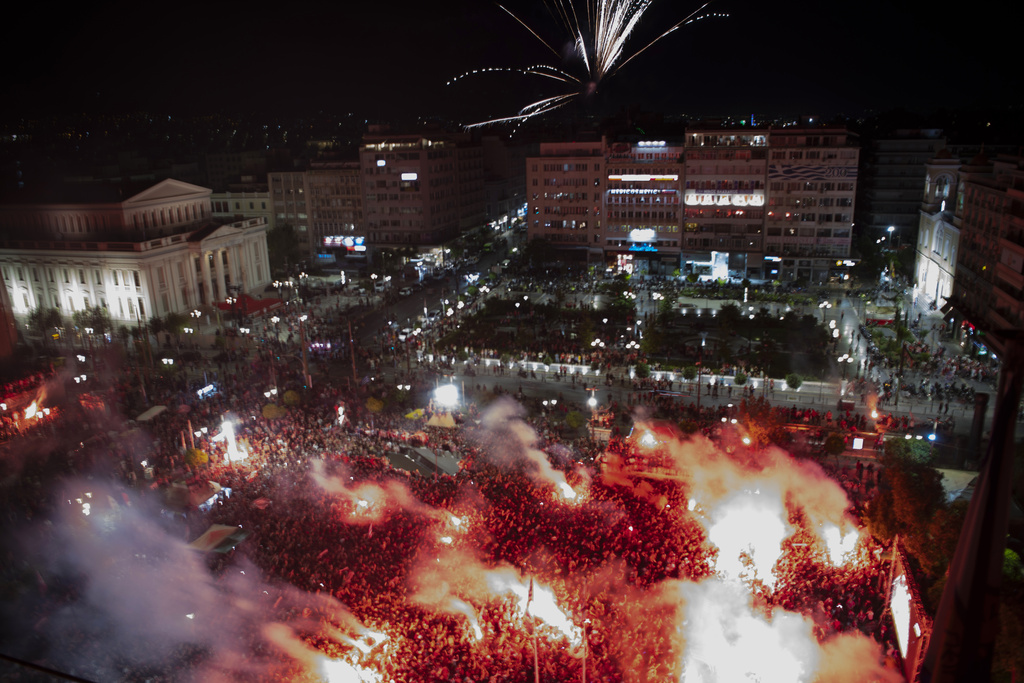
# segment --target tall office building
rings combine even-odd
[[[854,262],[850,258],[857,182],[859,149],[855,138],[843,128],[785,128],[772,128],[769,133],[765,258],[779,266],[777,275],[774,267],[767,268],[765,274],[768,279],[817,283],[844,278]]]
[[[687,132],[685,152],[685,173],[682,274],[706,274],[717,278],[733,276],[759,278],[763,276],[768,137],[766,131],[695,130]]]
[[[857,219],[859,228],[876,238],[887,234],[890,226],[900,235],[902,244],[912,245],[919,220],[920,191],[926,172],[926,164],[948,145],[941,129],[899,129],[885,136],[865,141],[861,162]]]
[[[276,226],[288,225],[292,228],[300,251],[308,259],[312,259],[316,253],[318,246],[310,229],[309,209],[307,205],[308,196],[307,175],[306,170],[291,170],[287,171],[275,171],[268,174],[268,187]]]
[[[542,239],[567,260],[582,262],[603,262],[605,249],[602,222],[605,181],[605,146],[603,140],[590,142],[541,143],[538,156],[527,159],[527,231],[529,240]]]
[[[634,143],[618,142],[605,145],[604,202],[604,246],[606,259],[614,262],[614,268],[641,273],[670,274],[679,267],[681,217],[683,210],[682,180],[683,176],[683,146],[660,140],[639,140]]]
[[[467,232],[485,226],[484,208],[483,149],[467,136],[446,134],[425,135],[374,134],[366,136],[360,150],[360,168],[362,176],[363,215],[366,243],[373,251],[406,249],[435,258],[443,258],[443,247]]]
[[[310,243],[313,250],[313,263],[330,264],[352,257],[365,262],[366,251],[363,232],[361,174],[358,161],[343,162],[314,162],[307,173],[306,185],[308,193],[307,202],[309,214]]]

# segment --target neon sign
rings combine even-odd
[[[679,177],[677,174],[665,175],[656,175],[644,174],[642,175],[609,175],[607,180],[612,181],[635,182],[666,181],[678,181]]]
[[[324,236],[323,241],[325,247],[342,247],[352,251],[362,252],[366,250],[365,241],[365,237],[361,236],[342,236],[337,235],[333,236]]]
[[[750,206],[759,207],[764,205],[764,194],[698,194],[694,192],[687,192],[684,197],[684,204],[691,206]]]

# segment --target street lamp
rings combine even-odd
[[[853,363],[856,360],[849,354],[845,354],[837,359],[843,369],[843,380],[845,381],[847,378],[847,371],[849,364]]]
[[[447,384],[435,388],[434,396],[439,405],[447,409],[450,409],[458,405],[459,399],[458,389],[452,384]]]

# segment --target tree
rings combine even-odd
[[[29,329],[35,334],[42,337],[48,343],[52,339],[52,335],[60,328],[64,326],[63,318],[59,309],[53,308],[40,308],[35,309],[29,314],[28,323]]]
[[[266,419],[277,419],[287,415],[287,410],[283,407],[282,407],[272,403],[264,405],[262,412],[262,416]]]
[[[289,268],[301,261],[301,254],[294,229],[290,224],[286,223],[277,226],[267,234],[267,243],[271,272],[287,274]]]
[[[565,422],[568,427],[574,430],[578,430],[585,423],[585,419],[580,411],[571,411],[566,414]]]
[[[941,474],[934,469],[916,460],[904,439],[886,441],[882,464],[882,491],[869,508],[869,519],[874,534],[876,525],[881,533],[900,535],[909,553],[930,577],[935,578],[942,575],[948,565],[962,521],[962,511],[946,506]],[[890,511],[880,509],[881,504],[888,506]],[[892,537],[879,536],[887,540]]]
[[[301,401],[299,394],[294,390],[287,390],[284,394],[283,398],[283,402],[288,406],[294,406],[298,405]]]
[[[645,363],[636,363],[635,370],[635,376],[641,379],[644,379],[650,376],[650,370],[649,366]]]
[[[167,329],[165,320],[158,316],[152,316],[148,322],[148,326],[151,333],[159,338],[159,334]]]
[[[178,335],[182,333],[189,322],[189,316],[183,313],[169,313],[165,319],[165,326],[168,332]]]
[[[846,443],[843,437],[839,434],[835,432],[831,432],[826,438],[823,445],[823,449],[827,455],[837,456],[841,455],[846,449]]]
[[[694,380],[697,376],[697,367],[690,365],[683,368],[682,373],[683,378],[688,381]]]
[[[736,386],[741,386],[745,385],[748,379],[747,375],[742,372],[738,372],[734,377],[733,381]]]
[[[742,400],[738,409],[738,417],[746,429],[755,447],[763,447],[771,443],[783,445],[788,441],[788,434],[782,414],[773,409],[769,401],[763,397],[750,397]]]
[[[724,335],[728,336],[736,331],[742,317],[739,307],[734,303],[731,302],[721,306],[717,316],[720,327]]]
[[[189,448],[185,454],[185,461],[190,467],[197,468],[207,464],[209,460],[208,454],[203,450],[196,448]]]
[[[786,376],[785,381],[787,385],[790,389],[798,389],[802,384],[802,379],[799,375],[795,373],[791,373]]]

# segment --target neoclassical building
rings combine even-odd
[[[129,322],[209,306],[239,292],[260,295],[271,280],[264,219],[257,217],[222,225],[211,218],[210,190],[174,180],[165,180],[123,201],[92,204],[21,205],[0,207],[0,227],[5,237],[0,244],[0,265],[12,309],[20,317],[39,307],[55,307],[66,315],[95,305],[106,309],[114,321]]]
[[[925,165],[926,173],[924,192],[919,212],[918,238],[916,248],[916,292],[922,303],[943,307],[952,293],[959,245],[962,207],[957,199],[962,193],[962,185],[960,181],[960,160],[955,158],[947,150],[941,150],[939,154]]]

